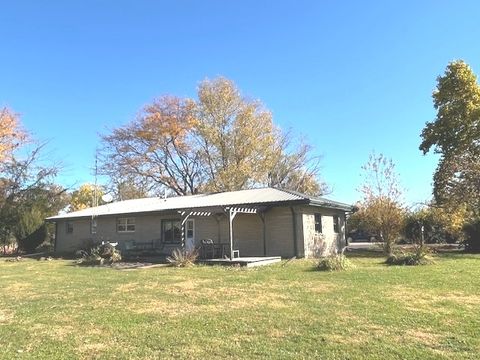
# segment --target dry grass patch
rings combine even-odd
[[[450,314],[453,309],[440,306],[441,302],[446,301],[453,302],[458,305],[466,307],[469,309],[476,309],[480,304],[480,295],[476,295],[466,294],[458,291],[440,294],[424,289],[419,289],[397,285],[391,288],[388,297],[396,301],[400,301],[408,310],[412,311],[431,312],[433,308],[436,312],[440,312]]]
[[[433,348],[438,348],[440,343],[443,338],[440,334],[435,333],[430,330],[424,329],[408,329],[405,333],[405,337],[412,339],[426,346]]]
[[[0,309],[0,324],[7,324],[11,323],[11,322],[14,317],[14,316],[13,312],[5,309]]]

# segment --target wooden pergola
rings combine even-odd
[[[258,214],[263,224],[263,236],[264,254],[266,254],[265,213],[267,208],[264,206],[246,206],[230,206],[209,208],[197,209],[184,209],[178,212],[181,216],[181,235],[182,247],[185,247],[185,227],[187,220],[192,216],[199,217],[207,217],[216,215],[222,213],[228,216],[229,238],[229,257],[232,261],[234,257],[234,249],[233,242],[234,238],[233,229],[233,223],[237,214]],[[218,216],[216,216],[217,223],[219,224],[220,220]],[[219,240],[220,238],[220,225],[219,227]]]

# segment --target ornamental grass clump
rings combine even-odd
[[[409,266],[426,265],[433,263],[433,259],[429,256],[429,252],[427,247],[423,246],[416,246],[414,251],[406,252],[401,250],[395,252],[387,258],[386,263],[389,265],[405,265]]]
[[[174,251],[173,249],[172,255],[168,257],[166,259],[171,266],[176,267],[187,267],[192,266],[194,265],[196,261],[198,256],[198,252],[196,250],[194,251],[188,251],[179,249],[175,249]]]
[[[320,271],[341,271],[350,269],[354,267],[350,260],[343,254],[333,254],[335,255],[330,255],[320,258],[317,264],[316,269]]]

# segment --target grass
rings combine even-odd
[[[247,269],[199,266],[191,268],[157,268],[122,271],[107,268],[79,267],[66,260],[44,261],[0,262],[0,359],[46,358],[84,359],[103,358],[200,358],[261,358],[284,359],[310,358],[333,359],[474,359],[480,351],[480,256],[457,254],[437,254],[435,264],[421,267],[399,267],[383,265],[383,257],[363,255],[352,259],[356,269],[336,273],[313,271],[314,262],[301,260],[260,268]]]

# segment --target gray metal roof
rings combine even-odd
[[[261,188],[245,190],[195,195],[164,198],[159,197],[153,198],[146,198],[121,201],[73,212],[50,217],[46,220],[51,220],[99,216],[155,212],[170,211],[186,209],[222,207],[246,205],[291,204],[308,204],[347,211],[351,211],[351,206],[349,205],[328,200],[324,198],[316,198],[290,191],[273,188]]]

